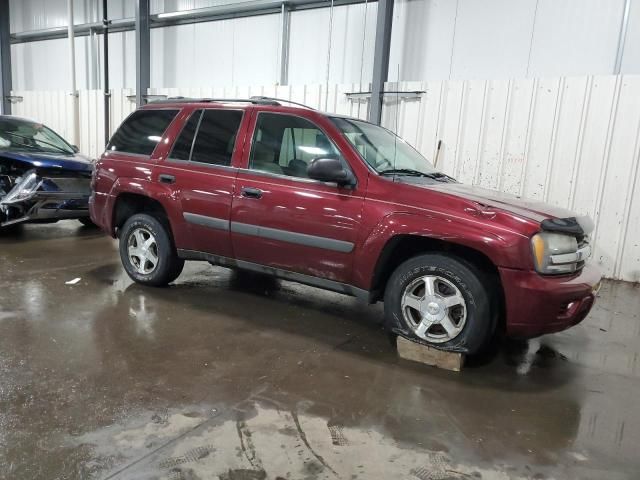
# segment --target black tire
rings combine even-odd
[[[456,257],[433,253],[416,256],[404,262],[392,273],[385,290],[384,305],[385,327],[393,333],[442,350],[454,351],[469,354],[480,352],[492,336],[495,326],[495,315],[493,311],[491,293],[487,288],[492,284],[480,270],[472,264]],[[425,276],[438,277],[437,288],[449,288],[449,283],[456,287],[465,300],[466,323],[459,322],[458,327],[462,329],[448,341],[436,342],[417,336],[412,325],[405,315],[401,306],[405,289],[417,284],[418,279]],[[408,309],[411,316],[412,310]],[[431,328],[441,328],[436,326]]]
[[[135,214],[125,222],[120,233],[119,248],[122,263],[128,275],[136,282],[144,285],[155,286],[166,286],[177,278],[184,268],[184,260],[179,258],[172,240],[168,223],[148,214]],[[130,258],[128,250],[131,237],[139,230],[146,231],[155,238],[155,247],[154,252],[157,258],[157,262],[152,270],[146,273],[141,273]]]
[[[83,218],[78,218],[78,221],[84,226],[90,228],[94,228],[96,227],[95,223],[93,223],[90,217],[81,217]]]
[[[24,225],[24,223],[19,223],[1,227],[0,228],[0,236],[5,235],[14,235],[22,233]]]

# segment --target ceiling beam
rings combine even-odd
[[[277,14],[282,12],[282,5],[285,4],[288,11],[295,11],[322,8],[330,7],[330,0],[255,0],[254,1],[187,10],[168,12],[150,15],[150,28],[158,28],[170,26],[214,21],[232,18],[237,18],[269,14]],[[11,33],[11,40],[12,44],[63,38],[67,38],[67,27],[56,27],[47,29]],[[92,30],[96,33],[103,33],[104,29],[102,22],[92,22],[75,25],[74,32],[76,37],[89,36]],[[111,20],[109,27],[109,33],[135,30],[135,18]],[[334,6],[347,5],[365,3],[365,0],[334,0]],[[369,0],[370,3],[377,0]]]

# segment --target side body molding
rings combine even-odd
[[[230,224],[229,220],[223,219],[192,213],[187,212],[183,212],[183,217],[187,222],[211,228],[219,230],[224,230],[226,231],[230,229]]]
[[[320,236],[312,235],[286,230],[272,228],[237,222],[231,222],[225,219],[207,216],[188,212],[184,212],[183,217],[187,222],[219,230],[227,230],[244,235],[260,237],[285,242],[345,253],[350,253],[354,248],[354,244],[351,242]]]
[[[340,252],[345,253],[351,252],[354,248],[354,244],[350,242],[341,240],[289,231],[236,222],[231,222],[231,232],[247,235],[251,235],[274,240]]]

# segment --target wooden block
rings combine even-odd
[[[464,355],[460,353],[442,351],[428,346],[417,343],[399,336],[397,338],[397,349],[398,353],[401,358],[452,371],[460,371],[464,362]]]

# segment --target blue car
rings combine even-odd
[[[54,222],[61,219],[77,219],[85,225],[91,225],[88,208],[90,186],[93,164],[89,159],[79,154],[77,147],[71,145],[52,130],[37,122],[13,116],[0,116],[0,228],[25,222],[40,223]]]

